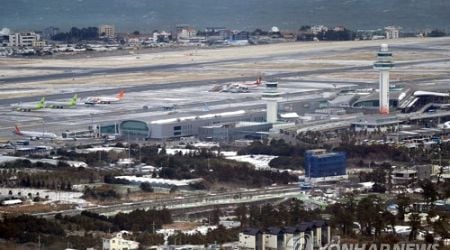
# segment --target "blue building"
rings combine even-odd
[[[319,149],[315,150],[309,150],[305,152],[305,177],[315,178],[337,176],[341,176],[346,175],[346,157],[345,153],[341,152],[331,152],[327,153],[325,149]]]

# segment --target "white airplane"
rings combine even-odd
[[[448,121],[442,124],[439,124],[438,127],[444,129],[450,129],[450,121]]]
[[[239,83],[240,86],[253,87],[258,87],[262,85],[262,77],[260,76],[258,76],[255,82],[247,82]]]
[[[29,112],[40,109],[45,108],[45,97],[42,97],[40,101],[36,103],[24,103],[14,104],[12,105],[12,109],[18,111]]]
[[[18,128],[17,124],[15,127],[15,131],[12,133],[23,137],[28,137],[32,140],[49,139],[55,139],[59,137],[56,135],[57,134],[45,132],[29,131],[22,131]]]
[[[52,101],[47,101],[45,107],[48,108],[58,109],[71,108],[76,107],[78,100],[78,96],[76,93],[68,102]]]
[[[85,104],[109,104],[115,102],[121,101],[124,97],[125,96],[125,92],[126,91],[122,90],[115,96],[105,96],[89,97],[86,99]]]
[[[235,82],[224,85],[215,85],[213,88],[208,91],[210,92],[220,92],[241,93],[248,93],[250,88],[256,88],[261,86],[262,84],[262,80],[261,76],[258,76],[255,82],[251,81],[243,82]]]

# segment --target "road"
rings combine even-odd
[[[57,214],[60,214],[64,216],[72,216],[80,214],[83,211],[87,211],[102,214],[114,214],[120,212],[125,212],[140,209],[161,209],[165,207],[170,210],[193,208],[200,208],[213,205],[217,206],[241,203],[249,203],[277,199],[282,199],[288,197],[296,197],[300,195],[300,189],[295,185],[288,186],[267,188],[248,191],[235,192],[215,194],[195,195],[180,198],[144,201],[138,202],[126,203],[104,206],[87,207],[80,209],[74,209],[42,213],[35,213],[31,215],[42,217],[51,217]]]

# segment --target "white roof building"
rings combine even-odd
[[[139,243],[135,241],[129,240],[124,239],[123,236],[132,233],[125,231],[120,231],[114,237],[110,238],[103,238],[103,242],[102,249],[105,250],[120,250],[125,249],[130,250],[134,250],[139,248]]]
[[[388,26],[384,28],[386,36],[386,39],[397,39],[399,38],[399,34],[400,28],[398,27],[392,26]]]
[[[9,46],[20,47],[28,47],[45,45],[45,42],[41,43],[40,42],[41,40],[40,35],[33,32],[30,32],[26,33],[18,33],[10,34],[9,37]]]

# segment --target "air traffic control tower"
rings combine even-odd
[[[389,114],[389,86],[390,88],[389,79],[389,72],[394,66],[392,59],[392,53],[389,51],[388,44],[381,44],[380,49],[377,55],[379,59],[373,64],[374,69],[380,72],[379,75],[379,112],[382,114]]]
[[[276,123],[278,119],[278,101],[281,100],[281,93],[277,91],[278,82],[266,82],[265,85],[266,86],[264,92],[263,90],[262,99],[266,101],[267,101],[267,106],[266,111],[267,109],[266,121],[269,123]]]

